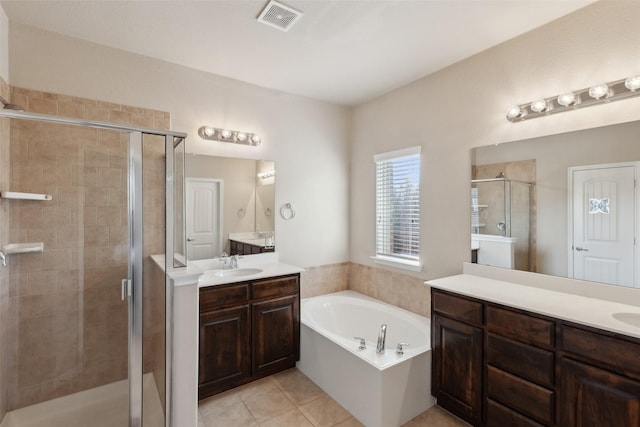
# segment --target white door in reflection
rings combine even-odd
[[[186,178],[186,219],[187,241],[187,258],[191,260],[212,258],[220,255],[222,251],[221,228],[222,222],[221,205],[223,190],[223,181],[215,179]]]
[[[595,165],[569,168],[569,233],[569,277],[586,280],[631,287],[639,287],[635,278],[636,265],[635,240],[636,218],[636,200],[635,179],[639,165],[635,163],[623,163],[619,164]]]

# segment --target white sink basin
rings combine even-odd
[[[611,316],[615,319],[628,325],[640,328],[640,313],[631,313],[622,312],[618,313],[615,313]]]
[[[257,268],[237,268],[239,269],[219,270],[213,272],[213,275],[217,277],[232,277],[247,276],[257,274],[262,272],[264,270]]]

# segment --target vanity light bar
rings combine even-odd
[[[636,75],[628,78],[607,83],[598,84],[591,87],[571,92],[567,92],[553,97],[539,99],[532,102],[518,105],[511,107],[506,113],[506,119],[512,122],[516,122],[557,113],[624,99],[634,97],[640,95],[640,75]]]
[[[233,143],[248,145],[253,146],[257,146],[261,144],[261,140],[260,136],[254,133],[251,133],[226,129],[216,128],[209,126],[201,126],[198,130],[198,134],[202,139]]]

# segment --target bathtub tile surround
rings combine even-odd
[[[9,257],[9,281],[4,270],[0,273],[0,287],[9,289],[9,322],[10,331],[3,330],[1,346],[5,362],[0,369],[0,409],[14,409],[125,378],[127,374],[127,358],[114,358],[114,354],[127,355],[126,304],[121,303],[119,283],[127,272],[126,177],[126,137],[117,132],[17,120],[10,123],[10,157],[3,154],[7,148],[0,134],[1,158],[12,166],[10,184],[2,187],[15,191],[53,194],[51,202],[37,202],[18,200],[0,201],[4,224],[11,227],[10,236],[0,235],[2,242],[42,241],[46,250],[42,253]],[[169,129],[169,113],[13,87],[11,99],[27,111],[163,129]],[[145,222],[149,227],[164,226],[164,217],[153,212],[163,212],[163,205],[145,187]],[[145,252],[162,252],[161,240],[145,240]],[[145,185],[161,182],[153,177],[160,166],[146,169]],[[144,160],[159,165],[162,154],[152,149]],[[0,320],[8,318],[4,303],[7,296],[3,291],[0,303]],[[144,345],[157,347],[159,343],[156,339]],[[146,368],[153,369],[154,363],[148,362]],[[6,361],[7,351],[14,351]]]
[[[407,310],[425,317],[430,317],[430,295],[429,288],[424,285],[424,280],[402,272],[394,271],[376,266],[367,266],[355,263],[349,262],[309,267],[301,274],[301,298],[309,298],[315,296],[347,290],[353,290],[360,293]]]
[[[277,427],[287,426],[304,427],[334,426],[339,427],[362,427],[362,424],[312,382],[297,369],[294,368],[212,397],[199,403],[198,411],[199,427],[211,427],[223,425],[227,427],[244,427],[248,426]],[[404,427],[458,427],[466,424],[437,407],[433,407],[408,422]],[[268,418],[258,412],[267,402],[279,402],[279,411],[273,411]],[[263,422],[257,422],[260,417]]]
[[[348,289],[349,280],[351,265],[350,263],[340,263],[306,268],[301,275],[301,298],[307,298],[324,294],[342,291]]]
[[[426,317],[430,317],[430,292],[428,287],[424,285],[424,279],[416,277],[396,271],[354,263],[350,263],[348,290],[355,291],[420,315]]]

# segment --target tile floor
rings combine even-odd
[[[363,426],[358,421],[297,369],[294,368],[200,401],[199,406],[199,427],[245,427],[254,426],[277,427],[308,427],[333,426],[346,427]],[[455,427],[468,425],[438,407],[433,407],[406,423],[405,427],[429,426],[434,427]]]

